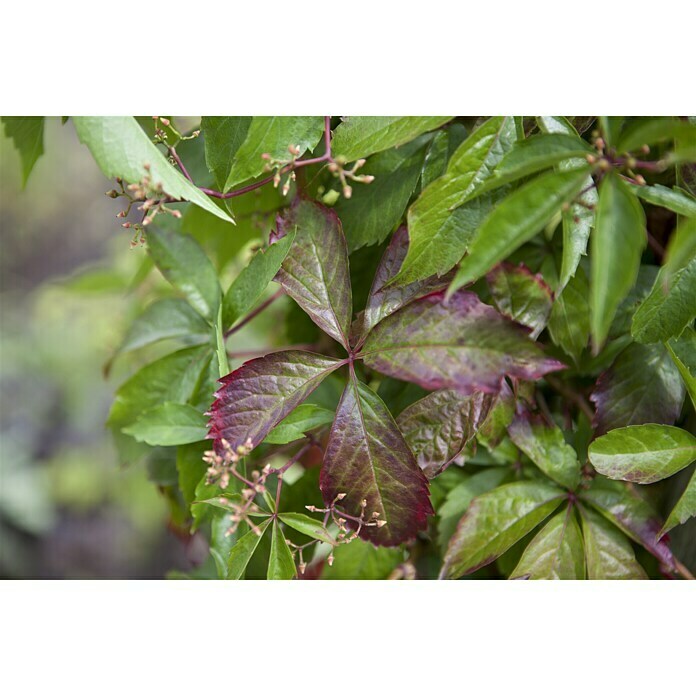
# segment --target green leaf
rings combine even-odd
[[[659,533],[658,537],[661,538],[665,534],[678,525],[683,524],[689,519],[696,516],[696,470],[692,475],[683,493],[670,513],[665,524]]]
[[[662,526],[656,513],[650,504],[634,489],[621,482],[612,481],[604,478],[595,478],[589,489],[581,493],[580,499],[590,504],[634,541],[640,544],[670,569],[674,569],[674,558],[668,545],[662,541],[658,541],[657,535]]]
[[[631,332],[634,339],[641,343],[653,343],[666,340],[681,334],[682,330],[696,318],[696,256],[687,265],[673,274],[670,285],[666,288],[665,274],[660,272],[648,297],[641,303],[633,317]]]
[[[617,150],[621,152],[628,152],[639,149],[644,145],[652,146],[658,143],[678,139],[692,143],[696,138],[696,126],[688,122],[671,117],[650,117],[633,122],[627,126],[618,141]]]
[[[296,568],[292,553],[289,548],[278,521],[275,517],[273,523],[269,561],[267,575],[267,580],[288,580],[293,579],[296,575]]]
[[[562,262],[559,283],[556,289],[560,294],[577,271],[582,256],[586,254],[587,245],[595,219],[594,212],[598,199],[598,195],[591,176],[588,176],[578,202],[571,205],[570,210],[564,211],[562,216],[563,242]],[[577,132],[574,126],[562,117],[539,117],[537,120],[541,129],[548,133],[558,133],[577,137]],[[560,163],[559,169],[563,171],[574,168],[583,164],[584,159],[571,159]]]
[[[336,543],[325,527],[321,522],[301,513],[289,512],[278,514],[281,521],[297,531],[307,536],[332,545]]]
[[[148,230],[148,249],[153,261],[167,280],[184,295],[197,312],[212,322],[216,319],[221,297],[221,291],[216,272],[207,256],[196,241],[192,237],[159,229]]]
[[[666,346],[672,359],[680,374],[687,391],[696,410],[696,333],[693,328],[688,327],[679,338],[674,338],[669,341]]]
[[[471,503],[476,497],[493,489],[500,485],[508,475],[508,471],[502,467],[493,467],[474,474],[453,488],[447,495],[445,502],[439,506],[437,511],[438,519],[438,542],[441,548],[446,548],[449,541],[456,529],[459,522]]]
[[[231,170],[235,155],[246,138],[252,119],[248,116],[230,116],[216,117],[202,116],[201,123],[205,145],[205,157],[207,168],[213,173],[217,187],[223,189]]]
[[[426,135],[400,147],[386,150],[369,158],[359,173],[374,176],[374,180],[369,184],[355,184],[350,198],[341,197],[334,208],[341,221],[350,252],[364,246],[381,243],[399,223],[419,180],[428,145],[432,140],[432,136]]]
[[[635,555],[630,543],[624,534],[598,514],[583,505],[580,509],[587,568],[587,576],[589,580],[616,580],[647,579],[646,573],[636,560]]]
[[[564,172],[550,172],[542,175],[526,184],[506,198],[486,218],[469,246],[467,257],[463,259],[458,272],[450,286],[449,293],[482,276],[511,253],[533,237],[561,211],[563,205],[573,200],[581,190],[590,171],[589,167],[583,166]]]
[[[5,135],[11,139],[19,153],[22,164],[22,186],[26,186],[28,178],[36,162],[43,153],[44,117],[19,117],[3,116],[1,119],[4,125]]]
[[[589,459],[596,470],[609,478],[644,484],[653,483],[673,475],[696,459],[696,437],[685,430],[672,426],[652,424],[645,424],[616,429],[593,441],[589,448]]]
[[[248,313],[259,299],[266,288],[276,275],[295,238],[295,231],[291,230],[286,236],[272,244],[266,249],[259,250],[230,286],[223,299],[223,326],[228,328]]]
[[[141,414],[135,423],[123,428],[123,432],[132,436],[138,441],[145,442],[152,446],[164,446],[181,445],[201,441],[207,437],[208,431],[206,417],[190,405],[166,402]]]
[[[599,352],[606,339],[617,308],[636,281],[642,252],[646,244],[645,214],[642,207],[622,180],[610,171],[600,184],[599,201],[597,210],[596,225],[591,241],[591,257],[592,261],[590,287],[591,330],[595,355]]]
[[[209,365],[212,357],[212,351],[207,345],[186,349],[170,354],[142,368],[117,389],[107,422],[108,426],[119,429],[123,426],[135,422],[142,413],[166,402],[185,403],[193,396],[202,375]]]
[[[399,548],[377,547],[360,539],[356,539],[350,543],[340,545],[333,551],[334,559],[333,565],[324,564],[321,578],[325,580],[386,580],[390,574],[403,559],[403,553]]]
[[[281,238],[293,230],[297,230],[294,242],[283,262],[275,279],[322,330],[348,349],[352,314],[352,300],[347,247],[339,219],[333,211],[317,203],[298,197],[294,204],[277,221],[277,235]]]
[[[599,116],[599,123],[602,134],[607,145],[612,146],[616,146],[620,136],[622,129],[624,125],[625,117],[621,117]]]
[[[290,161],[292,156],[288,148],[292,145],[299,149],[299,156],[315,147],[321,138],[324,130],[324,117],[266,116],[254,116],[248,128],[245,139],[236,152],[223,190],[227,191],[234,186],[263,173],[266,162],[261,155],[268,154],[273,159],[280,161]]]
[[[224,329],[222,319],[222,305],[219,305],[217,319],[214,326],[219,377],[221,378],[229,373],[229,364],[225,340]]]
[[[576,159],[575,166],[579,166],[576,158],[595,153],[594,149],[576,134],[550,133],[544,133],[516,142],[510,151],[506,153],[496,168],[492,176],[485,182],[483,189],[488,190],[533,174],[569,159]]]
[[[237,580],[242,578],[250,560],[259,544],[267,529],[273,520],[270,518],[263,522],[257,527],[257,531],[251,530],[243,536],[235,543],[230,552],[227,562],[227,579],[233,580]]]
[[[334,417],[334,411],[311,404],[302,404],[269,432],[264,441],[270,444],[285,444],[305,437],[305,433],[332,422]]]
[[[334,157],[350,162],[390,148],[402,145],[414,139],[421,134],[435,129],[449,121],[453,117],[386,117],[359,116],[355,117],[345,117],[340,125],[335,129],[332,144],[332,152]]]
[[[176,452],[176,466],[178,474],[178,484],[187,505],[190,505],[196,498],[196,489],[199,483],[204,476],[208,465],[203,460],[204,453],[209,447],[210,443],[199,442],[186,445],[178,446]]]
[[[643,200],[653,205],[664,207],[686,217],[692,217],[696,216],[696,199],[687,193],[677,188],[670,188],[657,184],[649,186],[641,186],[630,184],[629,185],[634,194]]]
[[[452,156],[445,174],[426,188],[409,210],[408,223],[410,242],[408,253],[401,270],[393,281],[402,284],[422,279],[434,274],[442,275],[452,268],[463,256],[470,240],[482,221],[506,192],[501,190],[473,200],[464,206],[468,199],[476,196],[478,190],[491,175],[495,167],[515,142],[515,129],[512,117],[496,117],[488,120],[477,129],[463,142]]]
[[[528,410],[519,406],[514,419],[508,428],[508,432],[513,442],[548,476],[561,485],[572,490],[576,488],[580,479],[580,464],[574,449],[566,443],[563,433],[555,424],[548,424],[539,414],[533,414]]]
[[[670,238],[667,247],[663,264],[664,281],[668,286],[671,285],[673,275],[678,271],[688,265],[690,261],[696,258],[696,218],[685,221],[679,225],[676,231]]]
[[[165,339],[181,338],[192,344],[208,342],[210,338],[210,326],[185,300],[174,298],[168,298],[156,301],[149,305],[142,314],[135,319],[117,353],[122,353],[138,349]]]
[[[585,578],[585,562],[583,540],[572,507],[569,506],[566,511],[559,512],[537,534],[527,547],[515,569],[511,574],[511,578],[525,577],[531,579],[564,580],[581,580]]]
[[[590,397],[596,408],[596,413],[593,425],[597,436],[610,430],[630,425],[641,425],[647,423],[673,424],[679,416],[685,394],[678,370],[665,347],[660,344],[644,345],[633,343],[619,354],[609,370],[601,374]]]
[[[88,147],[104,175],[109,178],[119,177],[128,182],[135,183],[140,182],[147,173],[154,185],[161,184],[164,192],[173,198],[191,202],[226,221],[233,222],[232,218],[221,208],[216,205],[173,166],[169,163],[162,153],[149,138],[134,118],[125,116],[120,117],[72,117],[80,141]],[[149,165],[149,171],[144,165]]]
[[[527,534],[557,508],[563,498],[563,490],[544,483],[527,481],[507,484],[499,487],[474,499],[459,524],[449,544],[441,575],[450,578],[456,578],[469,574],[493,561]]]
[[[523,263],[518,266],[505,262],[492,269],[487,275],[487,282],[495,305],[502,314],[531,329],[530,337],[536,339],[545,327],[552,308],[552,291],[540,275],[534,275]]]
[[[575,364],[579,364],[581,356],[589,341],[590,331],[590,311],[588,299],[589,291],[589,286],[585,272],[579,267],[574,277],[567,284],[560,295],[556,297],[549,316],[548,327],[549,333],[553,342],[572,358]]]

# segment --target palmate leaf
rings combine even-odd
[[[600,375],[590,398],[596,409],[593,426],[597,436],[615,428],[650,423],[672,425],[678,418],[686,392],[678,371],[665,347],[660,344],[644,345],[633,343],[620,353],[609,369]]]
[[[380,546],[395,546],[413,537],[427,525],[427,517],[434,513],[429,498],[427,480],[387,408],[378,396],[351,373],[351,378],[342,395],[326,448],[320,481],[320,487],[326,504],[331,505],[339,495],[346,494],[337,504],[337,511],[343,510],[356,518],[361,512],[361,501],[366,500],[365,519],[371,521],[375,512],[379,515],[373,519],[387,523],[380,526],[361,526],[360,537]]]
[[[689,264],[690,261],[696,258],[696,217],[680,224],[670,238],[666,250],[662,272],[665,276],[664,280],[668,288],[671,285],[672,279],[675,273]]]
[[[176,199],[189,201],[228,222],[233,222],[227,212],[216,205],[192,183],[171,165],[134,118],[130,117],[72,117],[80,141],[88,147],[104,175],[109,178],[118,177],[130,183],[140,182],[147,173],[154,184],[161,184],[165,193]],[[149,165],[149,170],[145,170],[145,165]]]
[[[456,578],[469,574],[492,562],[549,516],[560,504],[564,496],[563,490],[546,483],[526,481],[506,484],[475,498],[462,518],[450,541],[440,577]]]
[[[330,424],[334,417],[334,411],[312,404],[302,404],[297,407],[282,421],[269,432],[265,439],[265,443],[276,444],[285,444],[304,437],[304,434],[324,425]]]
[[[257,528],[257,531],[251,530],[244,535],[235,543],[230,552],[227,561],[227,579],[234,580],[242,578],[247,566],[272,520],[269,518],[261,523]]]
[[[279,522],[277,518],[273,518],[271,544],[267,574],[267,580],[288,580],[292,579],[296,576],[297,572],[292,553],[289,548]]]
[[[334,212],[323,206],[308,200],[299,198],[277,221],[276,238],[281,238],[291,231],[295,231],[295,239],[275,279],[319,327],[347,349],[352,315],[352,301],[347,248],[340,221]]]
[[[628,539],[618,528],[588,507],[580,506],[580,512],[586,559],[587,577],[591,580],[614,580],[647,579],[647,575],[635,558],[634,552]]]
[[[680,215],[691,217],[696,216],[696,199],[689,194],[676,188],[670,188],[657,184],[648,186],[629,185],[635,195],[649,203],[654,205],[663,207],[673,211]]]
[[[288,147],[292,145],[299,149],[299,155],[314,148],[321,138],[324,128],[324,117],[266,116],[254,116],[248,127],[245,138],[234,154],[231,163],[231,167],[227,175],[224,190],[227,191],[234,186],[263,173],[266,162],[261,155],[268,154],[273,159],[281,161],[289,161],[291,157]]]
[[[558,580],[581,580],[585,578],[585,556],[582,536],[572,507],[568,506],[566,510],[558,513],[542,528],[526,548],[518,564],[511,575],[511,579],[520,578]]]
[[[402,145],[412,140],[423,133],[433,130],[449,121],[452,117],[367,117],[358,116],[354,117],[345,117],[342,122],[334,131],[332,145],[332,150],[334,157],[350,162],[390,148]]]
[[[579,364],[581,356],[588,344],[590,335],[590,311],[588,299],[589,285],[585,272],[580,266],[560,294],[554,301],[548,321],[548,330],[553,342],[572,358],[575,364]]]
[[[533,237],[561,211],[564,205],[571,202],[581,191],[590,172],[588,165],[562,172],[549,172],[532,180],[505,198],[503,202],[496,206],[484,221],[469,246],[467,256],[463,259],[454,281],[450,286],[450,293],[479,278],[511,253]]]
[[[389,285],[389,281],[397,275],[406,256],[409,244],[409,235],[406,227],[402,226],[393,234],[389,244],[382,257],[374,277],[364,312],[352,327],[351,333],[355,336],[354,345],[360,345],[360,339],[364,339],[372,328],[385,318],[413,300],[446,287],[451,279],[449,275],[439,278],[435,276],[403,285]]]
[[[385,580],[403,559],[403,553],[399,548],[381,547],[375,547],[370,543],[357,539],[347,544],[339,545],[333,552],[335,559],[333,565],[324,564],[321,579],[326,580]]]
[[[270,431],[311,393],[332,371],[343,365],[344,361],[298,350],[276,352],[247,362],[241,367],[220,380],[222,386],[216,393],[216,398],[209,413],[210,438],[215,440],[226,439],[234,449],[245,444],[249,438],[254,447],[264,440]]]
[[[624,182],[611,171],[601,182],[596,217],[596,226],[591,239],[591,268],[590,291],[591,327],[593,346],[596,354],[604,344],[618,307],[636,281],[642,252],[647,242],[645,214],[640,204]]]
[[[580,478],[580,464],[574,449],[566,443],[562,431],[554,424],[549,424],[538,414],[533,414],[526,407],[518,406],[517,412],[512,422],[508,428],[508,432],[513,442],[548,476],[561,485],[572,490],[578,485]]]
[[[432,393],[408,407],[398,416],[397,423],[408,445],[416,457],[418,464],[429,479],[438,474],[446,468],[460,455],[467,443],[471,441],[488,415],[495,398],[491,395],[479,393],[467,397],[454,390],[441,390]]]
[[[671,141],[678,139],[693,144],[696,140],[696,125],[671,117],[653,117],[637,120],[625,127],[617,144],[617,150],[625,152],[635,150],[645,145],[651,146],[661,142]]]
[[[456,389],[469,392],[476,391],[497,392],[505,375],[533,381],[550,372],[564,368],[563,364],[545,355],[540,347],[528,338],[523,328],[498,314],[493,308],[482,303],[474,293],[459,291],[446,302],[444,292],[434,293],[410,303],[378,324],[368,336],[360,355],[368,366],[392,377],[413,382],[427,389]]]
[[[165,402],[158,406],[141,414],[133,424],[123,429],[124,433],[133,436],[136,440],[145,442],[152,446],[170,446],[187,444],[203,440],[207,437],[206,417],[196,409],[189,405]]]
[[[409,210],[408,221],[411,243],[407,257],[394,283],[403,284],[426,278],[435,274],[442,275],[451,269],[462,257],[474,232],[500,196],[497,192],[481,198],[477,198],[469,205],[462,207],[468,199],[476,195],[477,190],[491,175],[496,166],[516,140],[513,117],[494,117],[482,124],[462,143],[452,156],[445,174],[426,188]]]
[[[205,150],[205,160],[209,171],[213,173],[218,188],[223,188],[227,180],[228,175],[231,170],[235,155],[246,138],[252,120],[251,116],[227,116],[217,117],[203,116],[201,120],[201,127],[204,136]]]
[[[523,264],[516,266],[509,263],[502,263],[487,274],[487,282],[495,305],[502,314],[531,329],[530,337],[536,339],[545,327],[551,311],[553,302],[553,293],[540,275],[535,275]]]
[[[679,338],[671,339],[666,345],[670,355],[682,378],[684,384],[693,404],[696,410],[696,332],[692,327],[687,327]]]
[[[683,429],[665,425],[647,424],[615,429],[593,441],[589,448],[588,454],[591,463],[598,472],[609,478],[644,484],[653,483],[675,474],[696,459],[696,437]]]
[[[579,496],[582,501],[591,505],[607,519],[621,530],[630,538],[641,545],[670,569],[674,570],[674,559],[669,546],[663,541],[657,539],[662,525],[656,513],[637,491],[629,488],[623,483],[596,477],[588,489]]]

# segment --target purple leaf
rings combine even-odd
[[[536,339],[545,327],[553,305],[553,293],[540,275],[534,274],[523,264],[517,266],[506,262],[497,266],[487,274],[486,278],[494,302],[499,311],[504,315],[531,329],[530,337]]]
[[[652,423],[673,425],[679,415],[686,392],[677,368],[673,363],[667,350],[662,344],[645,345],[633,343],[620,353],[610,368],[599,376],[595,389],[590,398],[597,408],[593,424],[595,435],[602,435],[612,429],[633,425]]]
[[[340,221],[333,211],[312,201],[298,198],[293,205],[277,218],[277,229],[271,239],[282,238],[291,229],[296,230],[295,240],[283,262],[275,279],[321,329],[348,349],[348,338],[352,316],[352,298],[350,282],[347,247]]]
[[[545,355],[541,347],[532,341],[524,328],[502,316],[493,308],[483,303],[472,292],[458,291],[446,302],[444,292],[433,293],[409,304],[385,319],[373,329],[365,342],[361,356],[369,367],[395,378],[413,382],[429,390],[450,388],[469,393],[475,391],[498,392],[504,375],[526,380],[537,380],[545,374],[565,367],[562,363]]]
[[[495,397],[481,393],[465,396],[454,390],[440,390],[427,395],[404,410],[397,419],[397,423],[416,458],[417,462],[428,478],[434,477],[450,465],[460,454],[466,445],[475,435],[479,427],[488,415]]]
[[[388,409],[378,396],[352,374],[341,398],[326,449],[320,481],[320,486],[326,504],[331,505],[339,495],[346,494],[336,504],[337,515],[342,511],[358,518],[364,508],[364,520],[373,522],[373,526],[361,525],[360,536],[379,546],[394,546],[414,537],[419,530],[425,529],[428,515],[434,514],[429,498],[428,483]],[[348,526],[355,529],[358,525],[348,518]],[[362,509],[361,502],[366,500],[366,506]]]
[[[275,426],[308,396],[328,374],[342,365],[344,361],[298,350],[276,352],[247,362],[238,369],[220,380],[223,386],[215,393],[216,398],[209,413],[209,437],[217,442],[224,437],[234,450],[251,439],[252,447],[257,446]]]
[[[581,499],[589,503],[624,532],[628,536],[641,545],[670,569],[674,570],[674,560],[671,550],[664,540],[657,541],[657,537],[661,530],[662,524],[656,513],[647,501],[641,497],[639,493],[625,484],[604,479],[595,479],[589,489],[581,494]]]
[[[374,277],[364,313],[354,327],[354,333],[358,341],[365,338],[369,331],[382,320],[413,300],[438,290],[445,289],[453,278],[453,272],[440,277],[434,276],[400,286],[392,285],[385,287],[388,282],[396,276],[402,265],[408,251],[409,239],[407,228],[402,225],[393,235],[389,245],[383,255]]]

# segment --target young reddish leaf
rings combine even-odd
[[[441,390],[432,393],[408,407],[397,417],[397,423],[421,468],[429,478],[434,477],[450,465],[460,454],[466,445],[475,435],[479,427],[487,417],[495,397],[487,394],[479,393],[467,397],[454,390]]]
[[[629,541],[623,533],[600,515],[589,508],[582,506],[580,510],[587,566],[587,577],[591,580],[610,580],[647,579],[647,575],[635,558],[634,552]]]
[[[247,362],[238,369],[220,380],[223,386],[215,393],[216,399],[210,410],[209,437],[218,441],[224,437],[234,450],[251,439],[252,447],[257,446],[275,426],[308,396],[333,370],[342,365],[343,361],[303,351],[290,350],[277,352]]]
[[[291,208],[278,218],[275,238],[283,238],[290,230],[296,230],[295,240],[283,262],[275,279],[323,331],[347,348],[352,314],[352,302],[347,247],[340,221],[334,212],[323,206],[308,200],[298,198]]]
[[[554,516],[538,533],[526,548],[517,566],[510,577],[515,578],[562,580],[581,580],[585,578],[585,561],[583,541],[572,506]]]
[[[389,245],[385,251],[375,274],[362,320],[357,322],[353,332],[358,339],[363,338],[382,320],[413,300],[432,292],[446,288],[452,277],[452,273],[439,277],[435,276],[399,286],[386,284],[399,272],[409,247],[409,237],[407,227],[401,226],[393,235]]]
[[[531,329],[530,337],[536,339],[546,325],[553,303],[553,293],[540,275],[535,275],[523,264],[516,266],[510,263],[504,262],[487,274],[487,282],[496,307],[504,315]]]
[[[366,501],[364,516],[366,521],[384,523],[379,526],[361,526],[360,537],[382,546],[394,546],[414,537],[418,531],[426,527],[428,515],[433,514],[428,491],[428,483],[388,409],[378,396],[364,384],[358,382],[353,374],[342,395],[326,449],[320,481],[320,486],[326,504],[331,505],[341,494],[346,495],[336,502],[337,514],[340,509],[355,517],[360,517],[362,501]],[[349,518],[348,526],[357,527]]]
[[[574,489],[579,482],[580,474],[580,466],[574,449],[566,443],[562,432],[555,424],[549,425],[540,415],[531,413],[528,409],[519,407],[513,421],[508,428],[508,432],[512,440],[545,474],[564,487]]]
[[[665,542],[656,540],[662,525],[652,507],[642,498],[638,492],[622,483],[599,478],[594,480],[590,488],[581,494],[581,499],[589,503],[633,540],[640,544],[670,569],[674,569],[674,561],[671,550]]]
[[[449,544],[441,576],[449,578],[456,578],[469,574],[493,561],[526,535],[557,508],[563,497],[563,491],[555,486],[540,482],[525,481],[506,484],[475,498],[462,518]]]
[[[685,390],[678,371],[665,347],[660,344],[643,345],[634,343],[621,352],[610,368],[599,377],[594,391],[590,397],[596,408],[593,425],[596,435],[601,435],[614,428],[649,423],[672,425],[678,418],[685,395]]]
[[[530,340],[524,328],[500,315],[495,309],[481,302],[474,293],[459,291],[446,301],[444,291],[431,294],[413,302],[385,319],[373,329],[366,340],[361,355],[369,367],[395,378],[413,382],[429,390],[451,388],[470,393],[474,391],[497,392],[505,375],[527,380],[536,380],[545,374],[565,367],[562,363],[545,355],[540,347]]]

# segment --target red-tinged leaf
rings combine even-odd
[[[402,226],[393,235],[389,245],[385,251],[375,274],[365,310],[354,331],[358,339],[366,337],[370,330],[385,318],[413,300],[448,286],[454,274],[450,273],[440,277],[434,276],[400,286],[386,284],[397,275],[407,254],[409,243],[409,235],[406,227]]]
[[[397,417],[397,423],[421,468],[430,479],[450,465],[460,454],[468,442],[474,437],[480,426],[488,415],[495,397],[488,394],[478,393],[467,397],[454,390],[441,390],[432,393],[408,407]]]
[[[341,398],[325,452],[320,484],[325,503],[330,506],[340,494],[346,495],[336,503],[336,509],[358,518],[361,513],[361,501],[367,501],[364,511],[365,520],[387,522],[381,526],[362,526],[359,536],[379,546],[394,546],[414,537],[416,533],[426,527],[428,515],[434,514],[429,498],[428,483],[388,409],[376,394],[352,375]],[[348,519],[349,526],[356,529],[356,524]]]
[[[656,513],[646,500],[634,489],[622,483],[603,479],[595,479],[589,489],[580,494],[581,499],[590,504],[634,541],[640,544],[670,569],[674,569],[674,560],[671,550],[665,541],[657,539],[662,527],[662,523]]]
[[[223,438],[227,440],[233,449],[245,444],[249,438],[253,447],[257,446],[275,426],[308,396],[328,374],[343,364],[343,361],[303,351],[291,350],[277,352],[249,361],[219,381],[224,385],[216,392],[216,399],[210,410],[209,437],[217,441]]]
[[[596,435],[601,435],[612,429],[633,425],[652,423],[672,425],[678,418],[685,395],[685,389],[680,377],[678,369],[673,363],[667,350],[662,344],[645,345],[633,343],[620,353],[610,368],[599,376],[595,389],[590,397],[596,409],[593,425]]]
[[[573,489],[578,485],[580,476],[580,466],[574,449],[566,443],[562,432],[555,424],[549,425],[539,414],[535,414],[523,407],[518,407],[515,417],[508,429],[511,439],[545,474],[564,487]]]
[[[441,576],[451,578],[457,578],[470,573],[492,562],[532,530],[558,507],[563,497],[563,490],[542,482],[524,481],[503,485],[475,498],[462,518],[449,544]]]
[[[531,329],[530,337],[536,339],[545,327],[550,314],[553,302],[553,293],[540,275],[534,274],[523,264],[517,265],[505,262],[497,266],[487,274],[487,282],[494,302],[499,311],[504,315]]]
[[[352,298],[350,282],[347,247],[340,221],[333,211],[312,201],[299,199],[277,219],[276,239],[281,238],[291,230],[296,230],[295,239],[275,279],[321,329],[347,348],[352,314]]]
[[[433,293],[409,304],[385,319],[372,330],[365,343],[361,355],[369,367],[395,378],[413,382],[429,390],[450,388],[469,393],[475,391],[498,392],[504,375],[526,380],[537,380],[545,374],[565,367],[562,363],[545,355],[540,346],[530,340],[524,328],[502,316],[493,308],[483,303],[472,292],[458,291],[446,302],[444,292]]]

